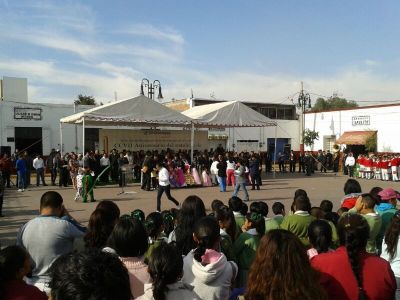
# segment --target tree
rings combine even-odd
[[[376,133],[367,138],[365,146],[366,151],[371,152],[376,152],[377,148],[377,137]]]
[[[303,144],[310,147],[314,144],[314,141],[319,139],[319,133],[311,130],[309,129],[305,129],[303,135]]]
[[[74,103],[77,105],[96,105],[96,101],[94,97],[92,96],[87,96],[80,94],[78,95],[78,99],[74,100]]]
[[[330,97],[329,99],[319,98],[316,101],[312,109],[313,112],[332,110],[343,108],[349,108],[358,107],[358,105],[355,101],[351,100],[348,100],[344,98],[336,97]]]

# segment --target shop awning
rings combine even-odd
[[[358,145],[365,145],[368,139],[369,138],[377,133],[377,131],[347,131],[342,134],[336,141],[337,144]]]

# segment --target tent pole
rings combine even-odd
[[[63,134],[62,125],[61,121],[59,125],[60,135],[60,151],[62,157],[63,154]]]
[[[85,155],[85,120],[83,116],[82,127],[82,154]]]
[[[194,124],[192,121],[191,132],[191,160],[190,162],[193,166],[194,147],[194,132],[195,126],[194,128]]]
[[[276,176],[276,161],[277,145],[277,127],[278,127],[276,123],[275,130],[275,140],[274,144],[275,142],[274,151],[274,167],[273,178],[277,177]]]

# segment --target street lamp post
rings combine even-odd
[[[301,90],[298,99],[297,107],[301,109],[301,137],[300,150],[303,154],[304,150],[304,140],[305,122],[305,112],[307,108],[311,108],[311,98],[309,94],[308,93],[304,93],[303,86],[303,82],[301,82]]]
[[[161,84],[159,80],[155,80],[151,83],[147,78],[143,78],[141,82],[141,90],[140,95],[145,95],[144,90],[146,87],[147,89],[147,97],[154,100],[155,89],[159,88],[158,89],[158,94],[157,99],[161,100],[162,99],[163,99],[162,93]]]

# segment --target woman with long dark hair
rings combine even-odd
[[[400,245],[399,241],[400,233],[400,211],[397,211],[394,216],[389,226],[386,231],[384,239],[382,246],[382,250],[381,257],[390,263],[392,269],[396,278],[397,286],[396,295],[396,299],[400,299]]]
[[[234,252],[233,243],[235,241],[236,233],[236,224],[234,216],[232,210],[226,206],[222,204],[215,212],[215,217],[219,225],[220,229],[220,233],[221,239],[220,243],[221,247],[221,251],[224,253],[228,260],[236,261],[236,257]]]
[[[247,287],[245,294],[245,300],[272,299],[283,299],[287,300],[291,299],[318,300],[326,299],[326,295],[322,288],[318,283],[318,273],[312,269],[302,243],[294,234],[285,230],[278,229],[269,231],[261,240],[257,250],[256,257],[249,271]]]
[[[310,262],[313,267],[321,272],[321,276],[320,283],[325,289],[330,299],[373,299],[377,300],[382,299],[394,299],[396,288],[396,281],[389,263],[381,258],[366,252],[366,247],[370,231],[368,223],[363,216],[356,214],[346,214],[340,218],[338,225],[338,231],[340,246],[336,251],[315,256]]]
[[[169,242],[175,241],[177,246],[178,251],[183,255],[187,254],[196,246],[192,238],[194,226],[197,221],[206,215],[205,207],[202,199],[197,196],[192,195],[187,197],[182,204],[180,212],[177,226],[169,238]]]

